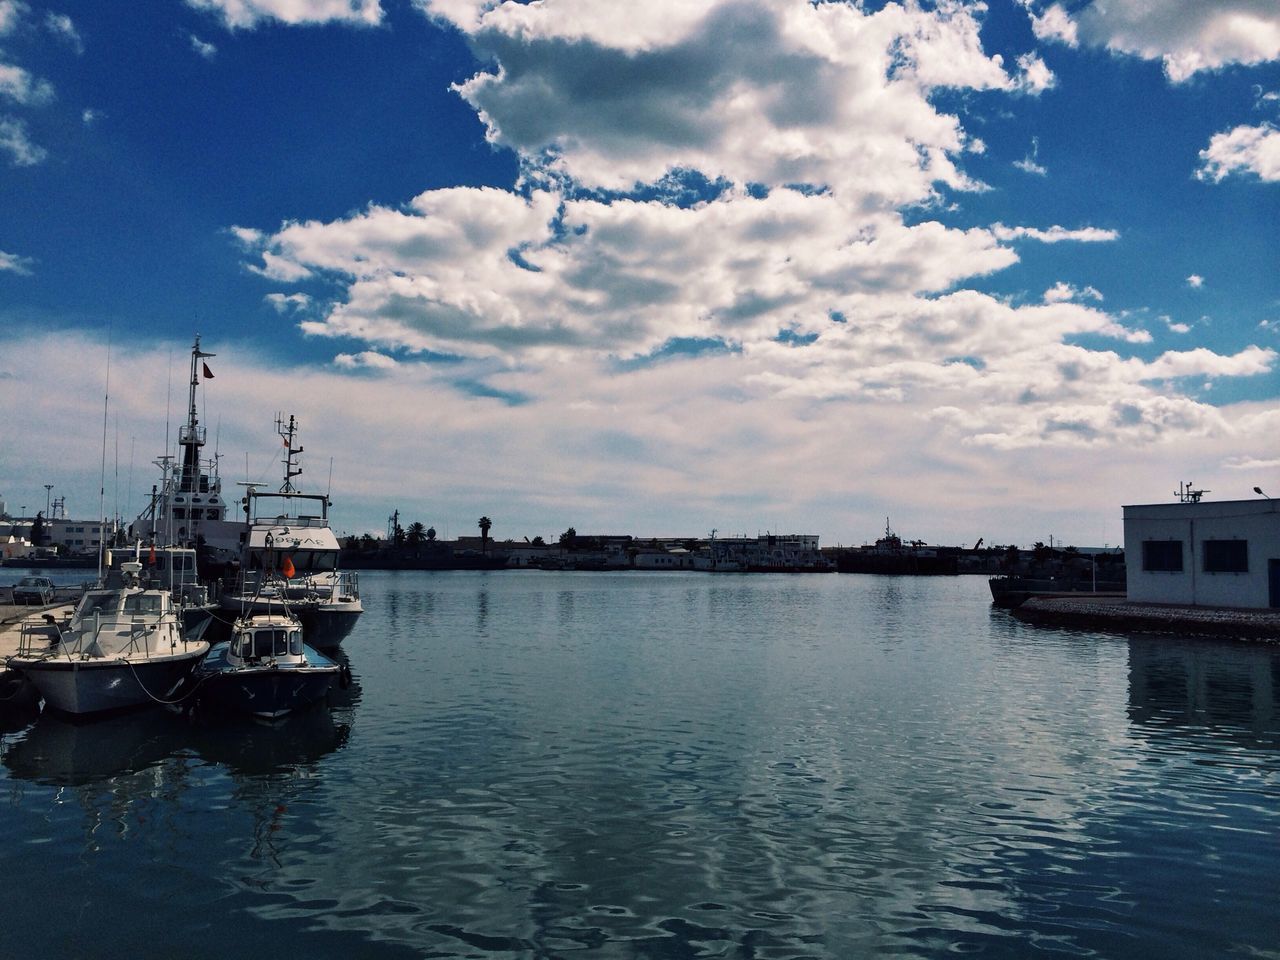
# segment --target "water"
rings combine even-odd
[[[502,957],[614,958],[947,956],[1274,957],[1280,944],[1280,715],[1280,649],[1268,646],[1032,629],[991,608],[982,578],[667,574],[361,573],[367,612],[345,645],[356,682],[325,707],[277,724],[201,725],[155,710],[86,727],[41,720],[3,738],[0,864],[13,883],[0,930],[0,956],[87,957],[115,956]]]

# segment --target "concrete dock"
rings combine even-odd
[[[1199,607],[1131,602],[1123,598],[1078,595],[1074,596],[1032,597],[1010,612],[1018,619],[1037,624],[1123,632],[1147,632],[1170,633],[1250,640],[1280,640],[1280,610]]]

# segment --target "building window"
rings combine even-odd
[[[1204,571],[1216,573],[1248,573],[1247,540],[1204,540],[1203,545]]]
[[[1143,570],[1149,572],[1183,572],[1183,545],[1181,540],[1144,540],[1142,546]]]

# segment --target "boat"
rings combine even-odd
[[[47,707],[70,715],[83,716],[167,701],[210,649],[202,636],[210,621],[206,616],[190,627],[184,626],[183,609],[168,590],[142,580],[142,563],[136,559],[110,569],[97,585],[85,591],[65,625],[51,615],[22,624],[18,654],[7,659],[7,666],[27,677],[40,693]]]
[[[286,608],[278,611],[251,613],[237,619],[233,625],[231,639],[215,645],[193,673],[195,703],[200,710],[213,709],[275,719],[322,699],[341,670],[339,663],[305,644],[301,621]]]
[[[959,572],[957,556],[943,554],[919,540],[905,541],[891,529],[888,518],[886,518],[885,533],[871,545],[864,545],[858,548],[840,550],[836,555],[836,567],[839,573],[862,573],[892,575],[955,575]]]
[[[196,335],[191,355],[187,422],[179,429],[178,444],[182,451],[179,459],[166,452],[154,462],[161,472],[161,482],[153,487],[148,505],[128,528],[129,540],[184,546],[199,550],[202,572],[210,578],[236,561],[240,556],[245,527],[243,518],[228,515],[229,505],[223,496],[216,456],[208,460],[202,456],[207,434],[198,417],[197,393],[203,376],[206,380],[213,376],[205,360],[216,355],[201,350],[200,338]]]
[[[286,426],[279,417],[276,424],[285,448],[284,481],[278,492],[265,492],[249,484],[244,500],[247,522],[237,574],[231,587],[223,590],[220,599],[221,623],[230,624],[240,617],[256,613],[281,613],[287,610],[299,618],[310,645],[321,650],[336,647],[350,633],[362,612],[357,574],[339,569],[339,542],[328,521],[329,497],[325,494],[304,494],[295,487],[292,479],[301,473],[296,461],[303,448],[297,445],[297,420],[291,415]]]
[[[988,581],[994,606],[1005,609],[1016,609],[1028,598],[1036,596],[1053,596],[1087,593],[1095,596],[1116,598],[1126,596],[1126,583],[1122,581],[1085,581],[1078,578],[1040,578],[1016,576],[991,577]]]

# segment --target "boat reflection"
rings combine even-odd
[[[187,727],[187,745],[202,759],[226,768],[233,777],[250,777],[291,771],[311,766],[327,755],[345,746],[349,738],[350,724],[337,722],[325,704],[317,704],[273,720],[244,716],[220,718],[216,722],[194,721]]]
[[[1129,719],[1151,732],[1175,731],[1184,736],[1201,734],[1251,747],[1280,748],[1280,652],[1270,645],[1192,638],[1146,636],[1129,639]]]
[[[91,724],[79,723],[50,711],[41,714],[22,739],[14,743],[5,753],[3,761],[13,777],[41,784],[62,787],[99,783],[147,771],[185,748],[187,740],[182,720],[159,710],[147,710],[103,719]]]

